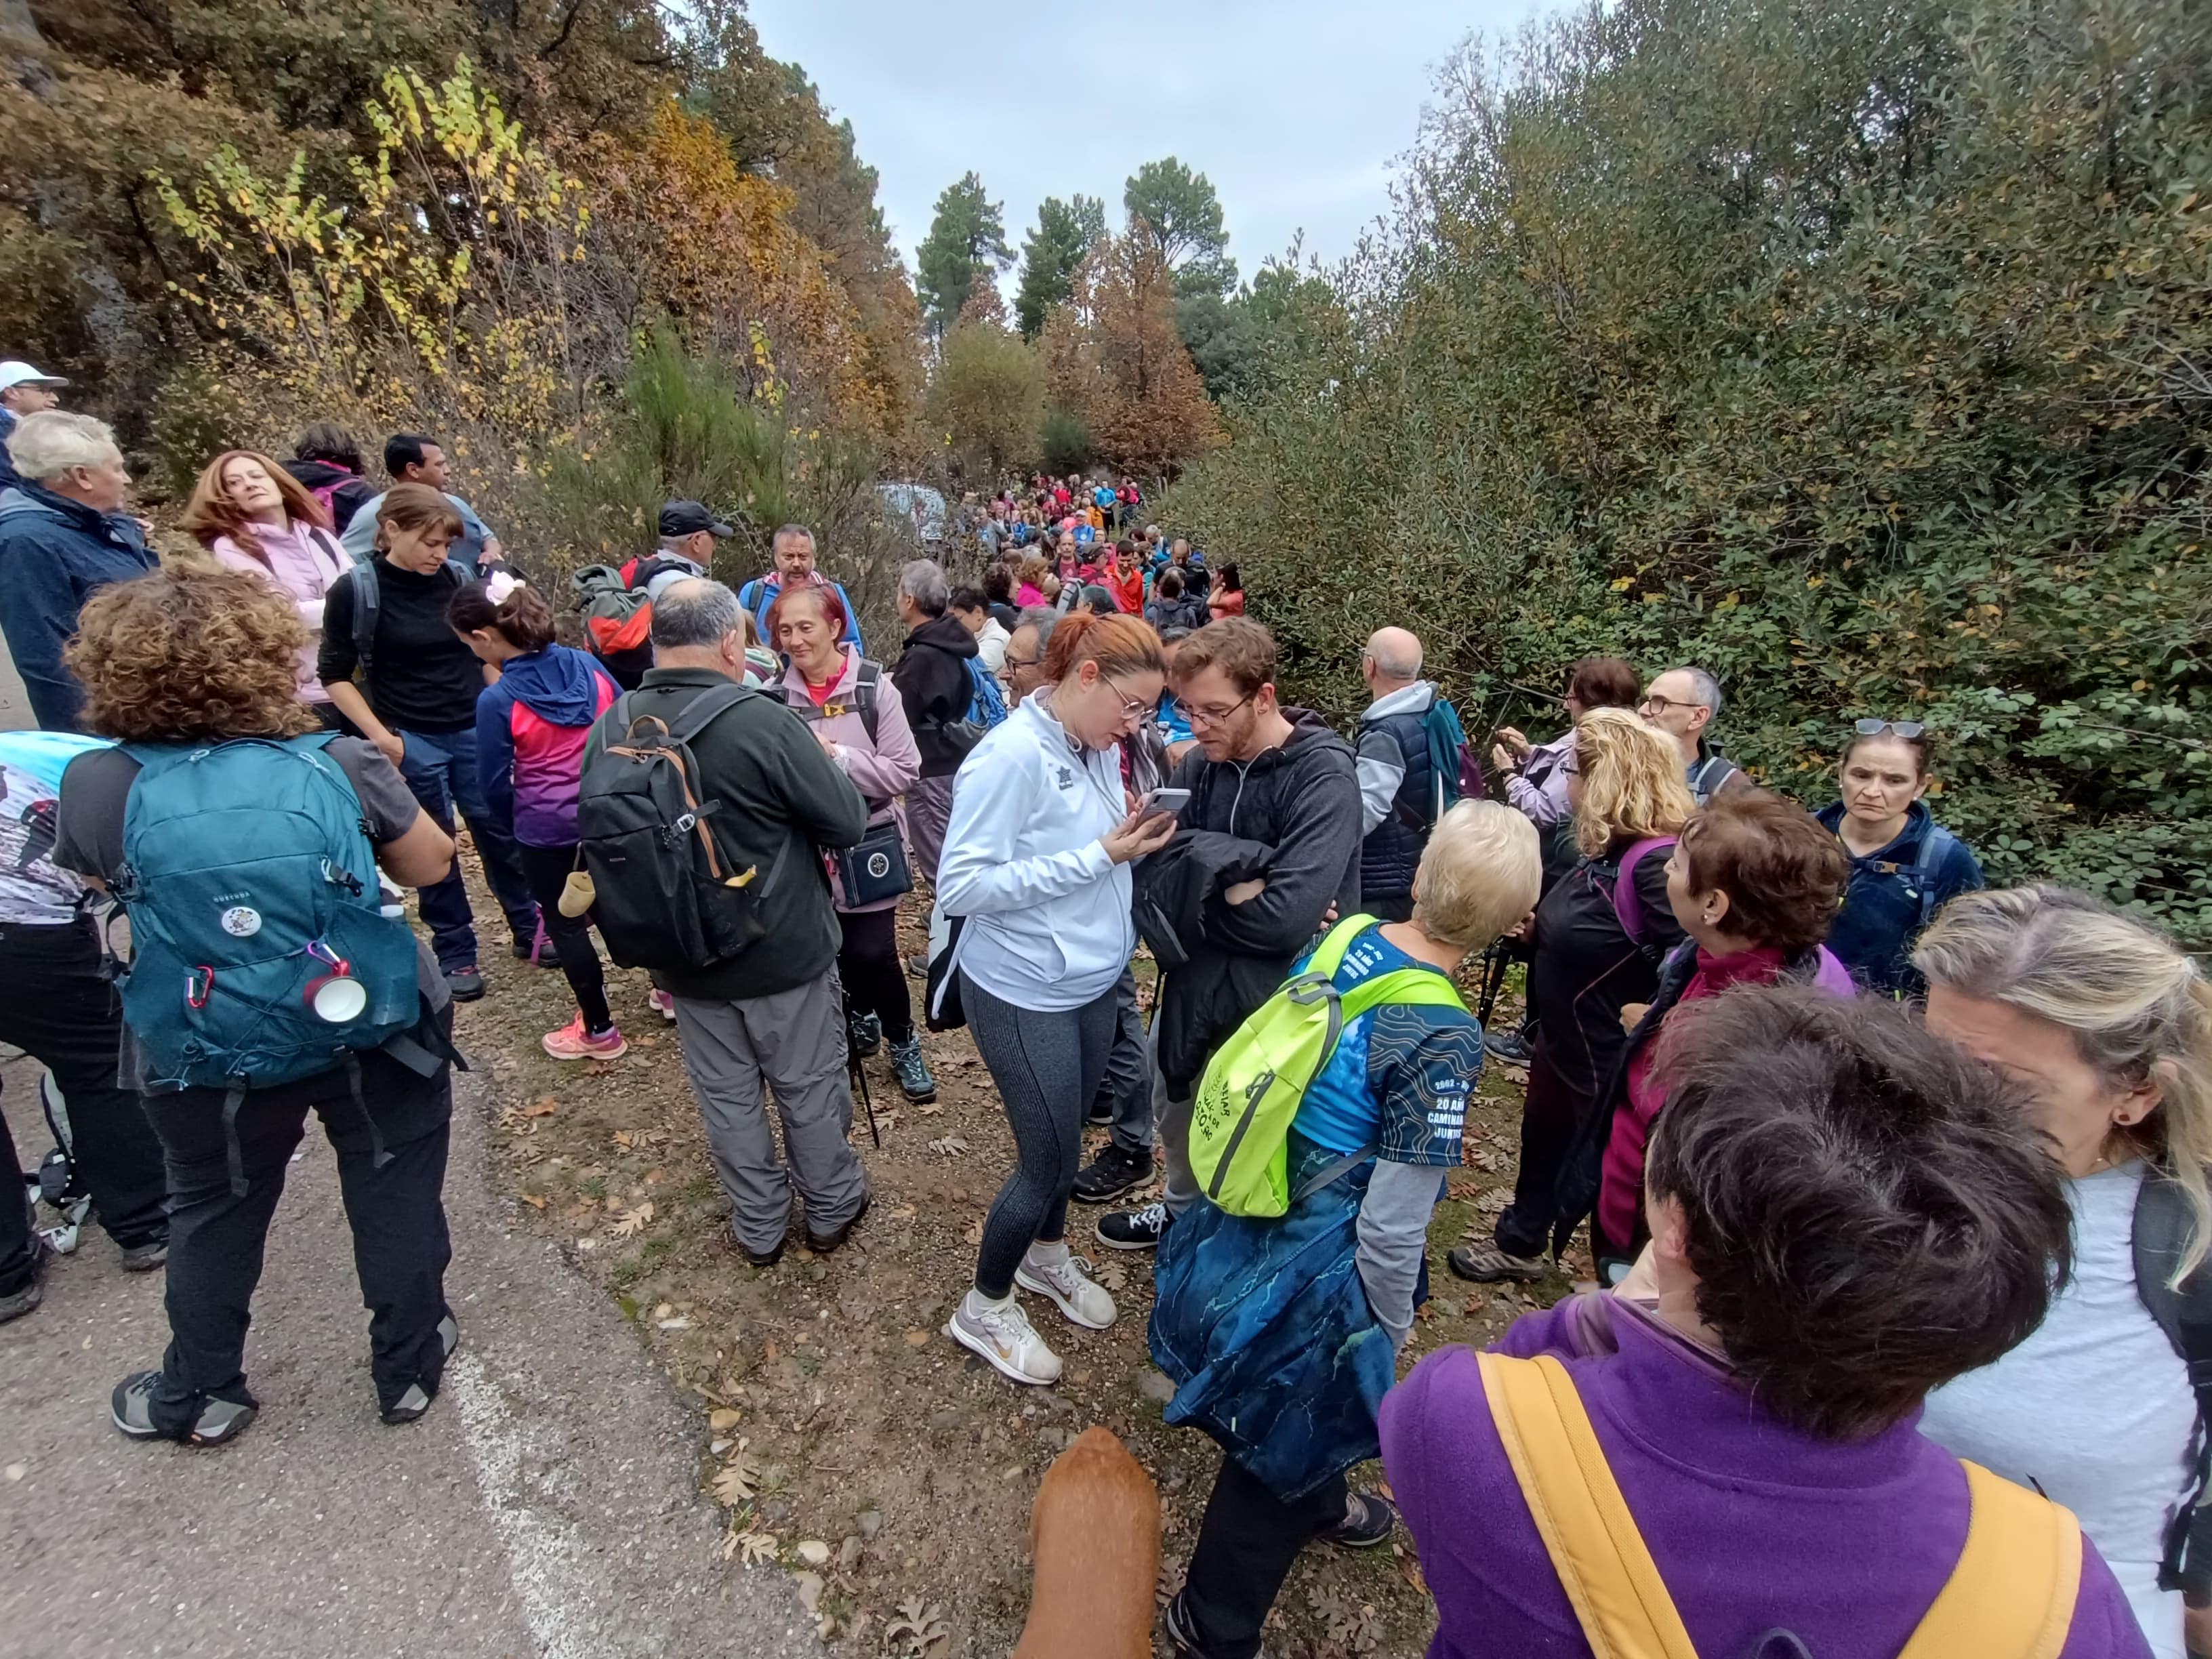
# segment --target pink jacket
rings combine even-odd
[[[298,677],[301,700],[313,705],[330,702],[329,694],[314,674],[326,592],[353,564],[332,535],[296,520],[289,520],[282,531],[257,524],[252,532],[264,556],[256,557],[230,537],[218,537],[211,546],[214,556],[226,568],[262,576],[292,599],[310,637],[300,655]]]
[[[818,738],[834,745],[832,757],[863,795],[870,810],[870,824],[896,820],[905,830],[896,800],[915,783],[921,774],[921,756],[905,714],[902,699],[888,671],[877,665],[878,687],[874,707],[876,731],[871,740],[866,720],[853,700],[864,659],[848,647],[830,703],[817,707],[796,665],[787,665],[781,684],[787,703],[812,726]],[[859,908],[871,911],[896,908],[896,898]]]

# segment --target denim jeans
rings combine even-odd
[[[493,818],[478,775],[475,729],[471,727],[459,732],[432,734],[400,731],[404,747],[402,775],[420,805],[449,835],[454,831],[454,808],[465,818],[490,885],[505,912],[516,940],[526,949],[535,937],[537,913],[514,838]],[[457,860],[446,878],[420,890],[420,914],[433,933],[433,948],[441,969],[448,972],[477,963],[478,949],[471,907]]]

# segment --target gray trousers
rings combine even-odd
[[[732,1204],[733,1231],[744,1249],[764,1255],[782,1243],[788,1229],[793,1183],[804,1202],[809,1234],[827,1236],[856,1214],[868,1193],[863,1167],[848,1139],[853,1119],[841,991],[834,968],[803,986],[758,998],[718,1000],[675,1000],[684,1065],[700,1104],[713,1162]],[[775,1095],[788,1165],[779,1160],[763,1097],[763,1080]]]
[[[1190,1160],[1189,1135],[1196,1086],[1194,1083],[1191,1093],[1180,1100],[1171,1097],[1164,1081],[1158,1085],[1162,1102],[1157,1133],[1165,1152],[1165,1177],[1163,1200],[1171,1215],[1179,1216],[1200,1196]]]
[[[1107,1067],[1106,1085],[1114,1111],[1109,1133],[1113,1143],[1128,1152],[1149,1153],[1153,1144],[1155,1120],[1165,1105],[1164,1083],[1158,1073],[1151,1037],[1139,1012],[1134,973],[1127,968],[1115,988],[1117,1024]]]
[[[920,778],[908,789],[905,797],[908,834],[918,873],[934,888],[950,812],[955,777],[948,775],[939,777]]]

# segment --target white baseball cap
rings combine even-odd
[[[28,362],[19,360],[0,361],[0,392],[21,385],[29,384],[53,386],[67,386],[70,383],[66,378],[46,374]]]

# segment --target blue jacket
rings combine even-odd
[[[122,514],[105,514],[27,480],[0,491],[0,627],[41,729],[76,731],[83,700],[82,687],[62,661],[63,648],[78,629],[79,615],[87,599],[108,584],[143,575],[159,565],[136,520]]]
[[[1918,868],[1923,842],[1936,827],[1925,802],[1916,801],[1910,808],[1905,830],[1888,845],[1863,858],[1847,853],[1851,868],[1844,902],[1826,940],[1827,950],[1848,968],[1857,982],[1876,994],[1916,995],[1923,985],[1910,963],[1911,948],[1924,921],[1958,893],[1982,889],[1987,884],[1976,858],[1962,842],[1952,838],[1923,881]],[[1817,813],[1818,820],[1832,832],[1839,832],[1845,810],[1839,800]]]
[[[476,708],[478,775],[492,817],[523,844],[537,848],[571,847],[577,840],[576,817],[583,748],[591,728],[620,694],[617,684],[591,654],[557,645],[507,660],[499,682],[483,690]]]
[[[21,480],[7,449],[7,441],[12,435],[19,418],[10,410],[0,408],[0,489],[15,487]]]
[[[768,612],[781,592],[781,578],[773,571],[748,581],[738,593],[738,604],[752,612],[763,645],[774,652],[777,647],[769,635]],[[847,628],[841,642],[860,654],[862,650],[857,611],[842,583],[830,580],[826,585],[836,592],[847,616]]]

